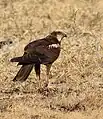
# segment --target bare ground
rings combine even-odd
[[[0,48],[0,119],[64,119],[103,119],[103,56],[103,20],[103,11],[102,9],[103,5],[102,0],[77,0],[37,0],[0,0],[0,41],[10,41],[14,42],[10,44],[8,43]],[[26,82],[22,83],[14,83],[12,80],[16,73],[20,67],[17,67],[15,63],[11,63],[9,61],[12,57],[22,55],[24,46],[31,41],[45,36],[53,30],[61,30],[67,33],[68,36],[69,37],[62,42],[62,50],[60,55],[57,61],[53,65],[51,70],[50,81],[50,87],[46,89],[38,87],[38,81],[36,80],[34,70],[31,74]],[[41,76],[42,78],[41,83],[43,86],[45,79],[45,68],[46,67],[42,66],[42,72]]]

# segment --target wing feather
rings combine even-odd
[[[35,64],[36,63],[45,64],[54,62],[58,57],[60,52],[60,48],[59,47],[57,48],[51,47],[53,48],[48,47],[51,45],[54,43],[54,44],[58,43],[57,39],[49,37],[49,38],[40,39],[32,42],[27,45],[24,49],[24,54],[20,59],[19,65],[20,64],[33,64],[31,63]]]

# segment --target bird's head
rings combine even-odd
[[[68,36],[64,33],[60,31],[53,31],[51,34],[52,36],[57,38],[60,43],[61,41],[64,37],[66,37]]]

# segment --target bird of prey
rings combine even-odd
[[[60,53],[61,45],[61,40],[65,37],[66,37],[68,36],[64,33],[60,31],[54,31],[47,36],[45,38],[39,39],[29,43],[24,49],[24,53],[23,56],[19,57],[16,57],[11,59],[11,62],[18,62],[18,65],[22,65],[20,69],[17,74],[13,80],[14,81],[21,81],[21,82],[25,81],[28,77],[34,66],[36,74],[36,75],[39,80],[40,80],[40,68],[41,64],[47,65],[46,66],[46,76],[47,74],[46,79],[48,83],[50,69],[52,64],[53,64],[53,63],[58,57]]]

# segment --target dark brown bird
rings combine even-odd
[[[47,72],[46,70],[47,78],[46,76],[47,82],[49,78],[49,74],[51,66],[53,63],[58,57],[60,53],[61,40],[65,37],[67,37],[66,34],[60,31],[54,31],[46,37],[42,39],[37,40],[30,43],[24,48],[24,52],[23,56],[19,57],[12,58],[11,61],[12,62],[19,62],[18,65],[22,65],[22,66],[13,80],[14,81],[21,81],[21,82],[25,81],[28,77],[30,73],[33,68],[34,66],[35,68],[35,70],[37,78],[40,79],[40,65],[42,64],[46,65]]]

